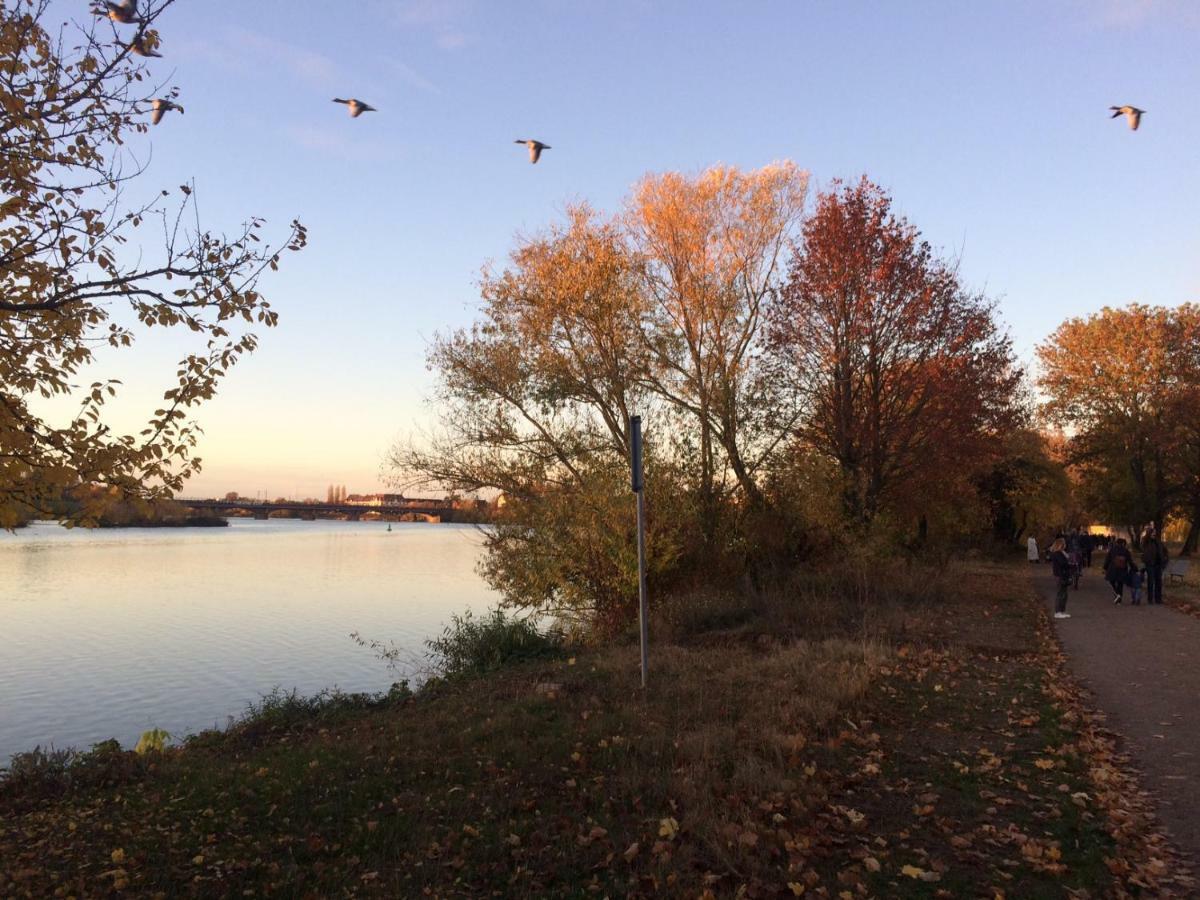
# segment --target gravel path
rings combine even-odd
[[[1084,574],[1079,591],[1070,591],[1067,609],[1072,618],[1053,622],[1068,656],[1070,670],[1094,696],[1097,708],[1106,714],[1108,725],[1125,739],[1125,749],[1143,775],[1143,785],[1156,796],[1161,818],[1177,844],[1196,861],[1200,861],[1200,620],[1163,606],[1130,606],[1128,588],[1122,605],[1117,606],[1097,564]],[[1055,586],[1048,565],[1031,566],[1035,585],[1053,612]]]

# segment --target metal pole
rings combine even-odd
[[[648,613],[646,579],[645,544],[645,522],[642,433],[640,416],[631,416],[632,461],[632,487],[636,495],[637,507],[637,536],[639,591],[639,609],[641,672],[641,687],[646,688],[648,671]]]

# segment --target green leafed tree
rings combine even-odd
[[[11,527],[23,516],[48,513],[63,490],[80,483],[114,488],[91,496],[153,497],[171,494],[197,469],[195,408],[215,395],[220,380],[240,357],[256,348],[255,328],[274,326],[276,314],[258,288],[261,274],[278,266],[281,252],[303,248],[307,233],[297,220],[276,243],[264,242],[262,220],[251,217],[231,235],[207,230],[200,222],[191,185],[141,203],[149,173],[141,162],[154,101],[177,102],[176,92],[156,82],[132,44],[167,52],[158,24],[173,0],[140,3],[138,23],[121,25],[99,15],[84,23],[53,25],[48,0],[8,0],[0,5],[0,389],[0,526]],[[120,433],[106,421],[106,404],[120,387],[94,370],[98,352],[133,347],[146,333],[164,327],[194,334],[195,347],[180,359],[175,379],[138,434]],[[85,508],[78,516],[86,520],[96,511]]]

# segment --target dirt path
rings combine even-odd
[[[1109,726],[1125,739],[1125,749],[1143,775],[1144,786],[1156,796],[1161,817],[1177,844],[1196,861],[1200,860],[1200,667],[1200,621],[1164,606],[1130,605],[1128,588],[1122,605],[1117,606],[1097,564],[1084,575],[1079,591],[1071,590],[1067,610],[1072,618],[1054,622],[1068,657],[1071,671],[1094,696],[1097,708],[1106,714]],[[1047,565],[1038,565],[1033,581],[1052,611],[1055,587]]]

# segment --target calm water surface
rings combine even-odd
[[[178,735],[221,725],[276,686],[309,694],[332,685],[350,691],[384,691],[396,677],[370,652],[347,637],[353,631],[421,653],[424,639],[439,632],[451,613],[488,608],[496,597],[473,571],[480,552],[480,534],[471,526],[397,523],[389,534],[384,523],[234,520],[228,528],[67,530],[51,523],[37,523],[12,535],[0,531],[0,766],[15,752],[48,745],[85,747],[113,736],[129,747],[143,731],[156,726]]]

